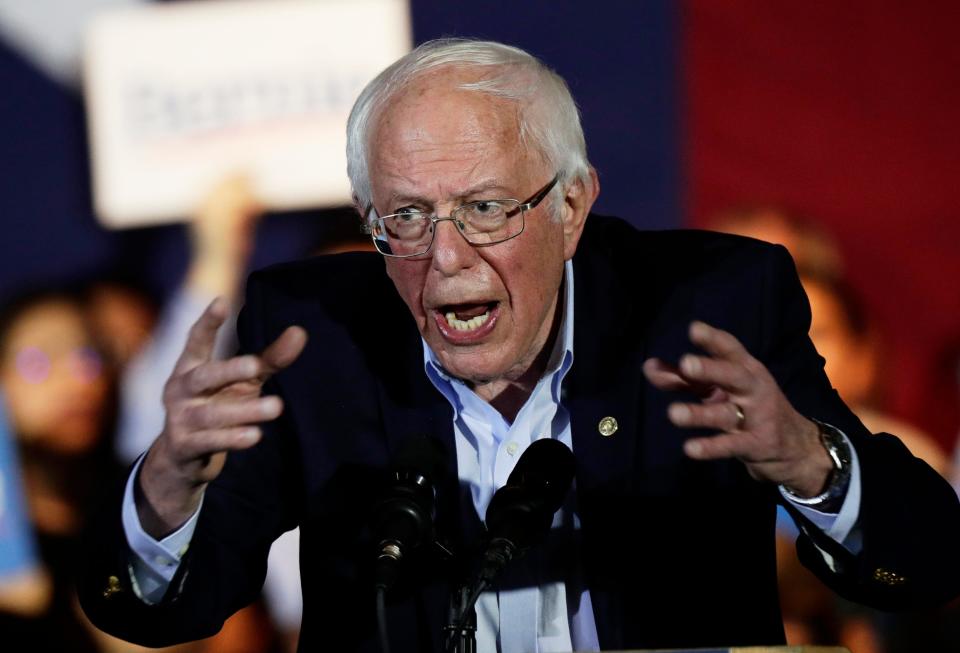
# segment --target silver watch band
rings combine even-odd
[[[846,495],[851,475],[851,454],[850,447],[842,433],[838,429],[815,419],[811,420],[818,425],[820,439],[833,464],[833,469],[828,478],[826,486],[823,492],[813,497],[801,497],[797,495],[788,487],[782,486],[784,490],[789,496],[790,500],[797,504],[812,508],[834,512],[833,507],[838,509]]]

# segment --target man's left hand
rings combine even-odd
[[[822,492],[832,468],[831,460],[820,440],[818,426],[795,410],[765,366],[750,354],[732,334],[700,322],[692,322],[689,329],[690,341],[707,352],[707,356],[685,354],[676,367],[653,357],[644,362],[644,372],[650,382],[661,390],[689,392],[701,398],[699,402],[674,402],[668,408],[668,418],[678,427],[717,429],[718,435],[688,439],[684,445],[685,454],[700,461],[736,457],[743,462],[753,478],[784,485],[799,496],[810,497]]]

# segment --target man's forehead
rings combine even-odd
[[[498,141],[513,141],[519,138],[519,107],[515,101],[478,91],[461,88],[454,80],[433,76],[413,81],[410,87],[396,92],[385,104],[380,113],[374,132],[379,139],[398,136],[411,141],[453,137],[465,140],[496,137]],[[371,143],[376,147],[378,138]]]
[[[461,89],[447,84],[430,85],[428,80],[410,92],[398,94],[384,109],[372,134],[370,145],[371,171],[376,180],[386,182],[398,192],[404,187],[418,187],[422,185],[419,175],[441,173],[451,181],[458,177],[462,192],[502,186],[506,178],[516,179],[517,171],[505,169],[524,165],[529,158],[521,139],[516,103],[481,92]]]
[[[446,186],[438,181],[425,187],[418,179],[404,175],[383,174],[381,180],[386,201],[396,203],[428,203],[438,199],[466,200],[480,196],[488,196],[506,197],[512,190],[514,180],[503,177],[490,177],[474,179],[465,174],[460,182],[454,182]]]

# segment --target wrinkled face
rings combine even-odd
[[[563,206],[561,222],[553,218],[549,198],[525,215],[525,231],[514,239],[487,247],[472,247],[449,221],[439,223],[431,252],[420,260],[387,258],[387,271],[411,312],[422,335],[448,372],[473,384],[521,378],[547,342],[557,304],[564,261],[573,255],[581,228],[564,228],[571,219]],[[458,205],[474,200],[511,198],[524,201],[545,185],[557,173],[519,141],[516,103],[478,93],[458,90],[453,87],[463,73],[447,70],[428,74],[394,97],[371,134],[370,169],[375,208],[381,216],[409,206],[445,217]]]
[[[4,393],[12,426],[20,437],[59,452],[78,453],[88,450],[96,444],[101,434],[106,408],[109,386],[99,353],[95,348],[86,323],[79,309],[70,303],[55,300],[34,306],[20,315],[12,325],[2,346],[2,359],[0,363],[0,385]]]

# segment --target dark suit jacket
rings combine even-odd
[[[607,649],[782,643],[775,570],[774,528],[777,489],[752,480],[738,461],[694,462],[684,457],[680,445],[689,434],[670,425],[665,407],[678,396],[651,388],[640,371],[643,360],[654,355],[672,362],[691,349],[685,330],[695,318],[733,332],[771,371],[797,410],[842,429],[854,443],[862,467],[861,554],[853,556],[805,522],[798,544],[802,558],[827,584],[851,599],[884,608],[916,607],[945,600],[959,589],[960,509],[951,488],[893,437],[869,435],[832,390],[808,336],[809,309],[786,251],[747,239],[702,232],[639,232],[619,220],[591,216],[575,258],[574,364],[566,380],[564,404],[569,409],[576,462],[576,502],[582,526],[582,570],[592,598],[601,645]],[[371,574],[373,549],[366,522],[383,471],[405,437],[427,434],[454,451],[451,407],[424,376],[420,336],[376,255],[358,254],[321,258],[277,267],[252,275],[240,327],[242,348],[256,352],[290,324],[305,325],[311,341],[298,361],[270,383],[285,400],[285,414],[253,450],[230,455],[224,473],[209,487],[191,548],[165,601],[146,607],[131,595],[118,506],[98,529],[80,597],[93,622],[122,637],[153,645],[210,635],[231,613],[258,595],[270,542],[282,531],[300,524],[304,615],[300,650],[378,650]],[[413,556],[388,602],[391,636],[396,650],[439,651],[449,581],[479,536],[479,521],[456,483],[456,461],[450,456],[450,478],[438,489],[437,533],[458,558],[450,561],[430,546]],[[832,572],[811,545],[812,539],[834,555],[838,569]],[[600,435],[597,424],[611,415],[620,427],[610,438]]]

